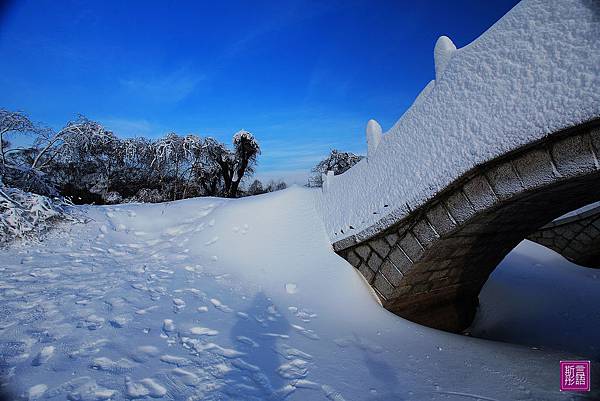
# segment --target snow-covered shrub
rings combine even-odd
[[[80,221],[80,219],[68,211],[68,205],[65,201],[59,200],[53,200],[45,196],[23,191],[21,189],[6,187],[0,179],[0,244],[4,244],[14,239],[28,237],[37,237],[43,232],[49,229],[51,225],[60,220]]]
[[[123,202],[123,198],[119,193],[114,191],[110,191],[103,195],[103,200],[104,200],[106,204],[116,204],[121,203]]]
[[[335,149],[334,148],[328,156],[328,157],[318,163],[311,171],[316,174],[309,178],[308,187],[321,187],[323,183],[322,180],[322,174],[327,174],[328,171],[333,171],[335,176],[343,173],[349,169],[361,160],[362,160],[364,156],[357,155],[350,152],[341,152]]]
[[[27,192],[31,192],[46,196],[55,197],[59,196],[59,193],[52,181],[52,177],[42,171],[32,168],[26,164],[18,164],[8,163],[1,167],[0,168],[0,177],[4,182],[5,185],[10,187],[19,188]]]
[[[159,190],[155,189],[141,188],[136,194],[128,200],[132,202],[149,203],[157,203],[165,201],[164,197],[162,195]]]
[[[251,196],[256,195],[282,190],[287,188],[287,184],[281,180],[275,180],[271,179],[268,183],[264,184],[259,180],[255,179],[250,185],[247,190],[244,191],[244,196]]]
[[[266,192],[261,181],[257,179],[256,178],[248,188],[246,192],[249,195],[255,195],[262,194]]]

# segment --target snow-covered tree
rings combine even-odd
[[[15,188],[6,187],[0,178],[0,245],[8,242],[14,239],[22,238],[30,236],[37,237],[43,232],[47,230],[53,223],[60,220],[81,221],[81,219],[68,211],[68,204],[59,199],[53,199],[40,195],[28,192]]]
[[[10,144],[7,138],[8,135],[17,134],[23,134],[35,132],[37,128],[31,121],[27,115],[18,111],[15,112],[4,109],[0,109],[0,168],[5,166],[6,158],[6,154]]]
[[[260,153],[260,146],[252,134],[245,130],[241,130],[234,135],[233,140],[234,149],[231,151],[223,144],[218,142],[212,138],[207,138],[205,142],[205,149],[209,158],[219,166],[220,170],[220,174],[223,180],[223,194],[227,197],[236,197],[238,194],[238,189],[241,182],[247,175],[251,175],[254,171],[258,156]]]
[[[110,131],[106,130],[102,125],[83,116],[79,116],[76,120],[69,122],[63,129],[56,133],[41,136],[36,143],[37,153],[32,163],[31,168],[51,174],[53,180],[65,196],[69,196],[77,201],[105,203],[104,197],[110,192],[111,182],[119,166],[115,156],[120,143],[119,139]]]
[[[261,181],[257,179],[255,179],[248,188],[248,190],[246,191],[248,195],[256,195],[261,194],[266,192]]]
[[[250,133],[242,130],[234,135],[232,150],[212,138],[203,139],[196,135],[182,136],[172,132],[154,141],[143,138],[120,139],[100,124],[83,116],[69,122],[59,131],[34,126],[23,113],[17,113],[0,110],[0,177],[9,186],[49,196],[63,195],[69,197],[76,203],[115,203],[129,200],[144,201],[160,201],[181,199],[194,196],[238,196],[240,182],[252,174],[260,148],[258,143]],[[5,138],[9,133],[35,133],[33,145],[26,148],[8,150],[11,143]]]
[[[245,174],[252,175],[257,161],[257,158],[260,153],[260,147],[253,135],[249,131],[241,130],[234,135],[233,140],[235,160],[234,174],[233,177],[230,190],[228,194],[229,197],[236,197],[239,185]]]
[[[284,181],[280,180],[270,180],[266,186],[265,188],[265,192],[273,192],[285,189],[287,188],[287,184]]]
[[[287,188],[287,184],[282,180],[275,180],[271,179],[268,183],[264,184],[259,180],[255,179],[248,188],[245,192],[245,196],[249,196],[267,193],[282,190]]]
[[[360,161],[365,156],[358,155],[348,152],[341,152],[335,149],[333,149],[328,156],[317,164],[311,171],[316,174],[309,178],[308,187],[321,187],[323,183],[322,180],[322,174],[326,174],[329,171],[333,171],[335,176],[343,173]]]

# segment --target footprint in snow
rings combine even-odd
[[[261,333],[261,336],[266,337],[271,337],[283,339],[289,339],[289,335],[285,334],[275,333]]]
[[[313,356],[302,351],[298,349],[282,343],[276,343],[274,347],[274,351],[288,360],[298,359],[302,359],[310,362],[313,358]]]
[[[158,348],[150,345],[144,346],[138,346],[134,352],[130,356],[135,362],[142,363],[146,363],[150,358],[158,356],[160,352]]]
[[[98,329],[102,327],[105,321],[105,319],[96,315],[91,314],[93,315],[89,315],[82,323],[82,326],[87,328],[89,330],[94,330]]]
[[[219,238],[220,237],[216,236],[214,237],[210,240],[206,242],[205,241],[205,246],[208,246],[213,244],[217,242]]]
[[[163,324],[163,331],[168,332],[174,332],[176,328],[175,325],[171,319],[164,319]]]
[[[285,289],[288,294],[296,294],[298,291],[297,285],[294,283],[289,283],[285,284]]]
[[[317,317],[317,314],[313,313],[309,310],[303,308],[301,309],[296,308],[298,307],[291,306],[287,309],[292,313],[298,318],[304,322],[310,322],[312,319]]]
[[[291,324],[291,328],[292,326],[297,332],[306,337],[313,340],[319,340],[320,338],[313,330],[307,329],[301,326],[293,324]]]
[[[70,400],[91,400],[95,401],[108,400],[112,399],[117,394],[116,390],[105,388],[97,384],[95,380],[86,380],[86,382],[76,388],[68,394],[67,398]]]
[[[229,307],[221,302],[220,300],[213,298],[210,301],[216,309],[220,310],[221,312],[230,313],[234,311]]]
[[[327,385],[322,385],[321,387],[324,394],[329,400],[334,401],[345,401],[344,397],[341,394],[341,393],[331,386]]]
[[[55,348],[54,346],[46,346],[42,348],[42,349],[36,356],[32,362],[33,367],[34,366],[39,366],[46,363],[52,356],[54,354]]]
[[[154,398],[158,398],[162,397],[167,393],[167,389],[161,385],[151,378],[147,378],[137,381],[133,382],[129,376],[125,378],[126,393],[128,397],[134,399],[139,398],[143,398],[147,396]]]
[[[246,336],[238,336],[236,337],[237,341],[255,348],[259,347],[259,344],[250,338]]]
[[[190,333],[194,335],[199,335],[214,336],[218,335],[219,331],[211,329],[205,327],[195,326],[190,329]]]
[[[187,366],[192,364],[192,361],[186,358],[165,354],[160,357],[160,360],[165,363],[178,366],[178,367]]]
[[[194,373],[180,368],[176,368],[171,371],[173,376],[174,376],[185,385],[190,386],[197,387],[200,383],[200,378]]]
[[[47,385],[43,384],[38,384],[29,388],[27,392],[28,398],[30,400],[36,400],[41,398],[47,390],[48,389]]]
[[[297,358],[285,363],[281,365],[277,368],[277,373],[282,377],[286,379],[300,379],[304,378],[308,374],[308,370],[310,363],[302,359]]]
[[[99,357],[93,359],[90,365],[92,369],[104,371],[113,374],[121,374],[129,372],[133,370],[136,365],[136,363],[128,359],[124,358],[114,361],[109,358],[105,357]]]
[[[131,320],[124,316],[117,316],[109,320],[109,324],[110,323],[112,327],[117,328],[121,328],[125,326],[128,322],[129,320]]]

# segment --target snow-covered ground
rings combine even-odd
[[[555,252],[538,244],[528,241],[524,241],[508,255],[505,259],[495,270],[481,292],[480,297],[481,306],[470,330],[474,336],[546,348],[565,349],[586,357],[600,361],[600,308],[600,270],[582,267],[571,262]]]
[[[174,203],[80,208],[93,220],[86,224],[62,225],[42,243],[22,243],[0,251],[0,368],[14,394],[24,399],[117,400],[136,398],[178,400],[492,400],[539,400],[572,399],[572,394],[559,392],[558,361],[573,355],[489,341],[441,332],[408,322],[382,309],[359,274],[331,249],[329,238],[314,206],[316,191],[296,187],[280,192],[237,200],[209,198],[187,200]],[[480,327],[484,330],[494,324],[493,317],[483,313]],[[580,394],[578,399],[593,398],[592,394]]]

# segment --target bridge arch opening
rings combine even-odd
[[[411,321],[447,331],[460,332],[471,324],[478,305],[478,295],[489,276],[507,254],[523,240],[535,235],[559,216],[600,200],[600,130],[596,121],[551,136],[531,145],[475,168],[409,216],[390,225],[376,235],[349,246],[343,243],[333,244],[337,251],[362,273],[377,292],[385,308]],[[594,262],[596,256],[592,254],[587,264]],[[541,234],[538,242],[551,234]]]

